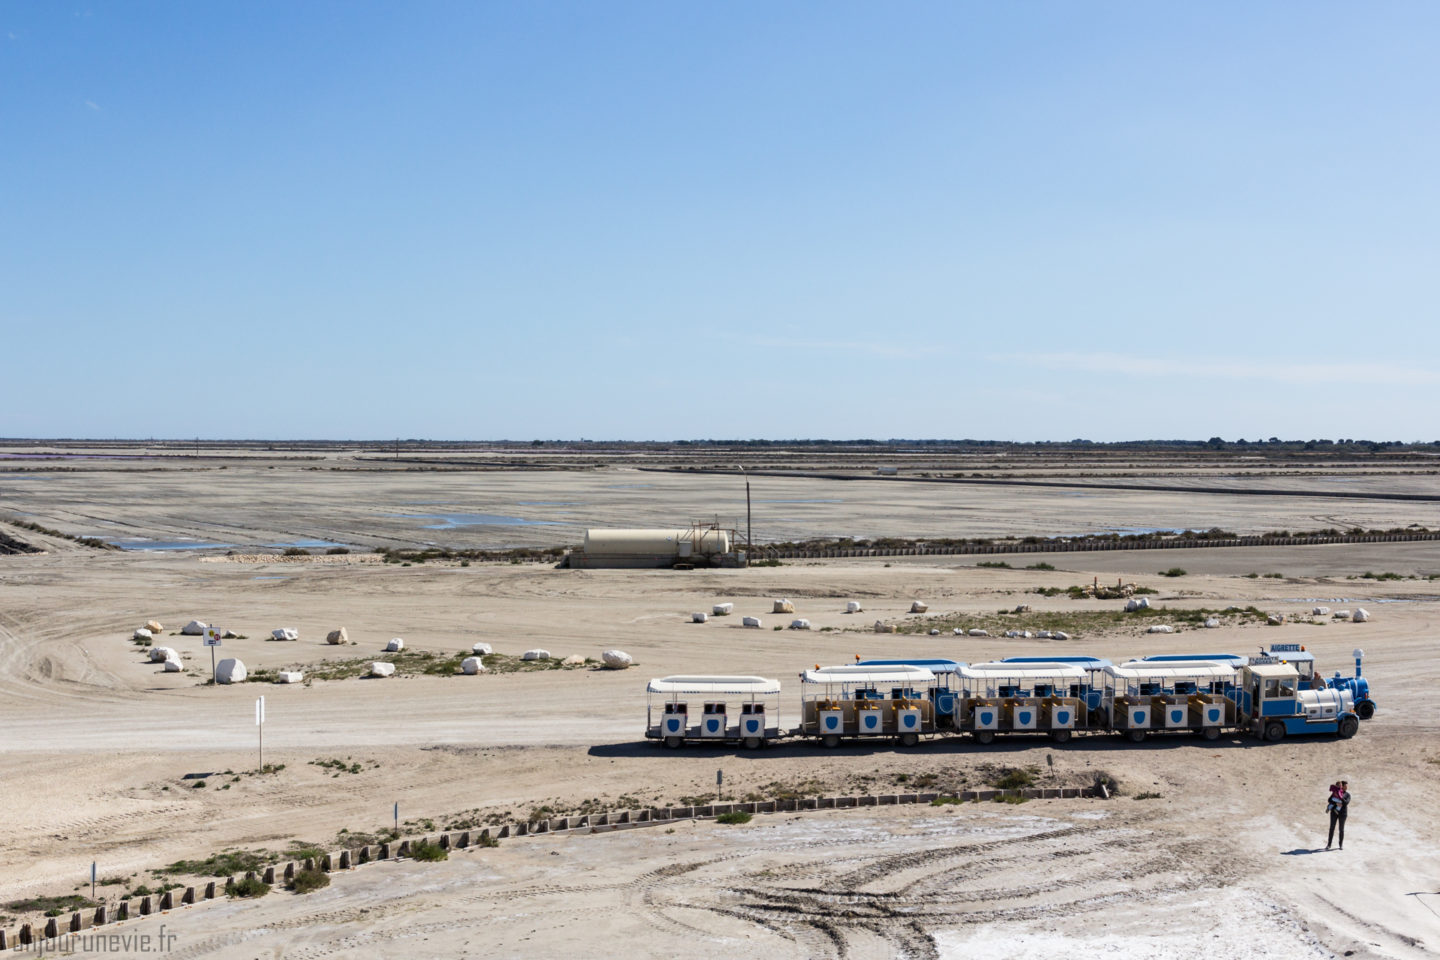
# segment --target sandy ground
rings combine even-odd
[[[447,824],[551,808],[673,803],[711,791],[719,768],[732,794],[815,780],[829,793],[896,791],[926,774],[981,787],[997,766],[1036,766],[1044,783],[1088,783],[1103,769],[1123,786],[1117,799],[782,814],[733,828],[704,822],[599,835],[517,840],[456,854],[447,864],[388,863],[340,876],[323,893],[197,907],[114,929],[173,931],[177,956],[947,956],[1307,956],[1412,957],[1440,950],[1440,879],[1437,864],[1440,707],[1428,695],[1440,680],[1433,639],[1440,585],[1346,579],[1366,569],[1440,573],[1440,552],[1433,544],[1047,555],[1058,571],[980,569],[969,559],[805,563],[740,572],[555,571],[545,567],[207,562],[176,552],[103,553],[40,537],[52,550],[40,556],[0,558],[0,720],[8,733],[0,760],[6,815],[0,822],[0,902],[75,890],[96,860],[101,876],[127,876],[230,847],[280,850],[294,840],[331,844],[340,830],[380,830],[399,801],[402,820]],[[987,748],[952,740],[903,751],[888,747],[661,750],[642,741],[645,679],[673,673],[752,672],[783,679],[788,722],[798,701],[793,678],[802,667],[865,655],[942,655],[964,660],[1065,651],[1121,656],[1196,649],[1246,651],[1275,640],[1306,643],[1327,670],[1350,670],[1350,649],[1362,645],[1381,711],[1353,741],[1154,741],[1140,748],[1091,737],[1061,747],[1018,737]],[[1107,605],[1025,593],[1097,577],[1140,580],[1167,606],[1251,605],[1286,613],[1363,604],[1376,615],[1370,624],[1244,626],[1152,637],[1132,626],[1064,643],[876,634],[863,632],[875,618],[901,619],[914,597],[929,600],[932,613],[990,613],[1023,601],[1054,612]],[[161,674],[128,639],[151,616],[173,629],[194,616],[248,635],[222,649],[260,668],[374,653],[393,635],[420,649],[453,652],[481,639],[510,654],[540,645],[559,655],[622,647],[638,660],[634,670],[204,687],[209,661],[197,637],[165,637],[190,663],[185,674]],[[1356,797],[1346,851],[1324,853],[1323,788],[1344,775]],[[816,632],[771,632],[770,597],[790,596]],[[265,761],[287,765],[278,775],[257,776],[253,698],[266,695]],[[135,524],[139,536],[195,535],[204,507],[164,507],[186,521],[171,530]],[[737,603],[734,618],[691,625],[687,615],[726,598]],[[323,645],[324,632],[343,623],[356,643],[340,651]],[[300,628],[298,644],[262,640],[277,625]],[[362,764],[356,775],[314,765],[327,758]],[[568,494],[545,486],[523,499],[556,502]],[[767,618],[764,631],[738,629],[742,614]],[[1136,525],[1170,525],[1157,506]],[[864,601],[864,615],[843,615],[845,599]],[[1181,579],[1154,575],[1177,564],[1191,572]],[[202,791],[185,775],[212,773]]]

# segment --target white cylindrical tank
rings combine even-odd
[[[586,530],[584,548],[585,553],[594,556],[680,556],[730,553],[731,543],[728,531],[709,529],[694,530],[657,528],[611,529],[593,528]],[[684,553],[683,544],[689,544],[689,553]]]

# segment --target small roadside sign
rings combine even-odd
[[[203,643],[205,646],[218,647],[222,645],[222,632],[217,628],[211,627],[206,629]]]

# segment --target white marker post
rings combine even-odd
[[[92,902],[95,898],[96,892],[97,870],[97,862],[92,861],[91,875],[92,889]]]
[[[222,633],[217,627],[211,626],[206,629],[203,644],[210,648],[212,660],[212,684],[216,684],[216,669],[215,648],[221,646],[221,641]]]
[[[259,772],[263,773],[264,766],[263,761],[263,727],[265,720],[265,698],[262,696],[257,699],[255,709],[255,722],[257,727],[259,739]]]

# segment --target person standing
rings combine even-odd
[[[1338,784],[1339,789],[1338,793],[1333,793],[1327,805],[1330,820],[1329,833],[1326,850],[1330,850],[1336,836],[1336,829],[1338,823],[1339,841],[1339,849],[1343,850],[1346,819],[1348,815],[1348,805],[1351,799],[1347,781],[1341,780]]]

